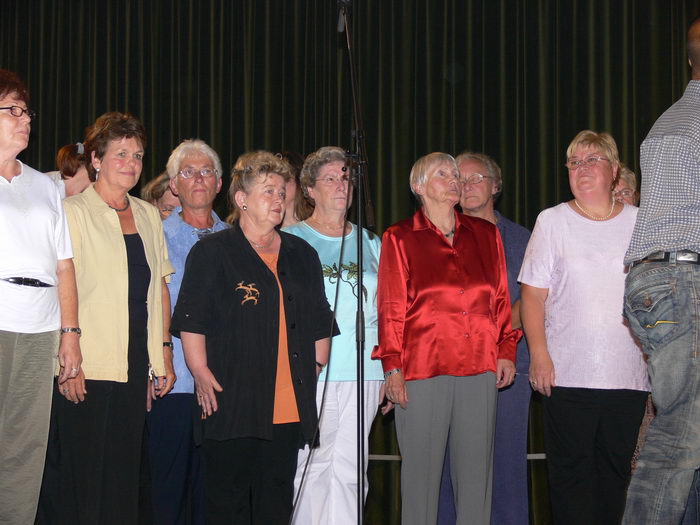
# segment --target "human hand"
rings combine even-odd
[[[62,395],[68,400],[76,404],[85,400],[85,396],[87,393],[85,385],[85,375],[81,368],[76,377],[67,379],[62,383],[58,382],[57,385],[60,394]]]
[[[61,333],[61,336],[58,354],[58,359],[60,367],[60,374],[58,380],[59,385],[63,384],[67,379],[77,377],[82,363],[82,357],[79,342],[80,337],[77,333],[71,332]]]
[[[205,418],[211,415],[218,410],[218,404],[215,392],[222,392],[223,389],[216,379],[211,371],[208,367],[204,367],[192,371],[195,382],[197,401],[202,409],[202,417]]]
[[[404,377],[402,371],[400,371],[389,376],[385,380],[385,387],[386,397],[392,404],[398,404],[405,409],[408,402],[407,390],[406,389]]]
[[[496,377],[497,381],[496,384],[497,388],[503,388],[511,385],[515,377],[516,370],[514,362],[508,359],[497,359],[497,366]]]
[[[551,388],[555,386],[555,372],[552,360],[548,353],[546,352],[538,355],[531,352],[531,362],[529,370],[529,379],[531,387],[543,395],[551,397]]]

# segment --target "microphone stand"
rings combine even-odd
[[[364,442],[365,426],[364,364],[365,326],[363,298],[363,272],[364,268],[363,249],[363,227],[365,216],[367,228],[374,228],[374,217],[367,171],[367,160],[365,138],[359,101],[355,61],[353,54],[351,27],[351,0],[338,0],[339,13],[338,32],[345,30],[350,74],[354,121],[355,127],[352,131],[352,143],[353,151],[347,156],[350,160],[351,174],[356,182],[357,190],[356,204],[357,208],[357,291],[356,336],[357,370],[357,484],[358,488],[357,503],[357,524],[362,525],[365,495],[365,458],[367,453]]]

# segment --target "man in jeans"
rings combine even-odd
[[[648,431],[646,443],[629,487],[623,525],[680,524],[684,516],[696,470],[700,463],[700,17],[690,25],[687,42],[692,77],[682,98],[659,118],[641,146],[642,202],[625,262],[632,265],[626,281],[625,313],[647,356],[653,399],[657,409],[657,416]],[[692,503],[683,523],[694,523],[697,504]]]

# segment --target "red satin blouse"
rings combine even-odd
[[[384,232],[379,268],[378,285],[379,344],[373,348],[372,359],[381,359],[384,371],[401,368],[406,380],[424,379],[440,375],[467,376],[496,370],[497,359],[508,359],[515,362],[516,345],[522,333],[511,328],[511,308],[508,290],[505,256],[501,238],[496,226],[487,221],[456,213],[456,226],[452,246],[420,209],[413,217],[394,224]]]

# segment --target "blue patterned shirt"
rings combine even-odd
[[[694,80],[689,82],[684,95],[657,120],[640,148],[640,159],[642,179],[640,208],[629,248],[625,257],[626,264],[639,260],[653,252],[664,251],[691,250],[700,253],[700,81]]]
[[[171,315],[177,301],[183,277],[186,260],[191,249],[198,241],[201,236],[228,228],[228,224],[220,220],[216,213],[212,211],[214,223],[210,231],[199,230],[184,221],[180,215],[181,207],[177,207],[172,212],[170,216],[163,221],[164,234],[166,241],[170,260],[175,269],[168,287],[170,295]],[[171,393],[194,393],[194,380],[185,362],[181,340],[174,336],[173,341],[173,352],[174,368],[177,378]]]

